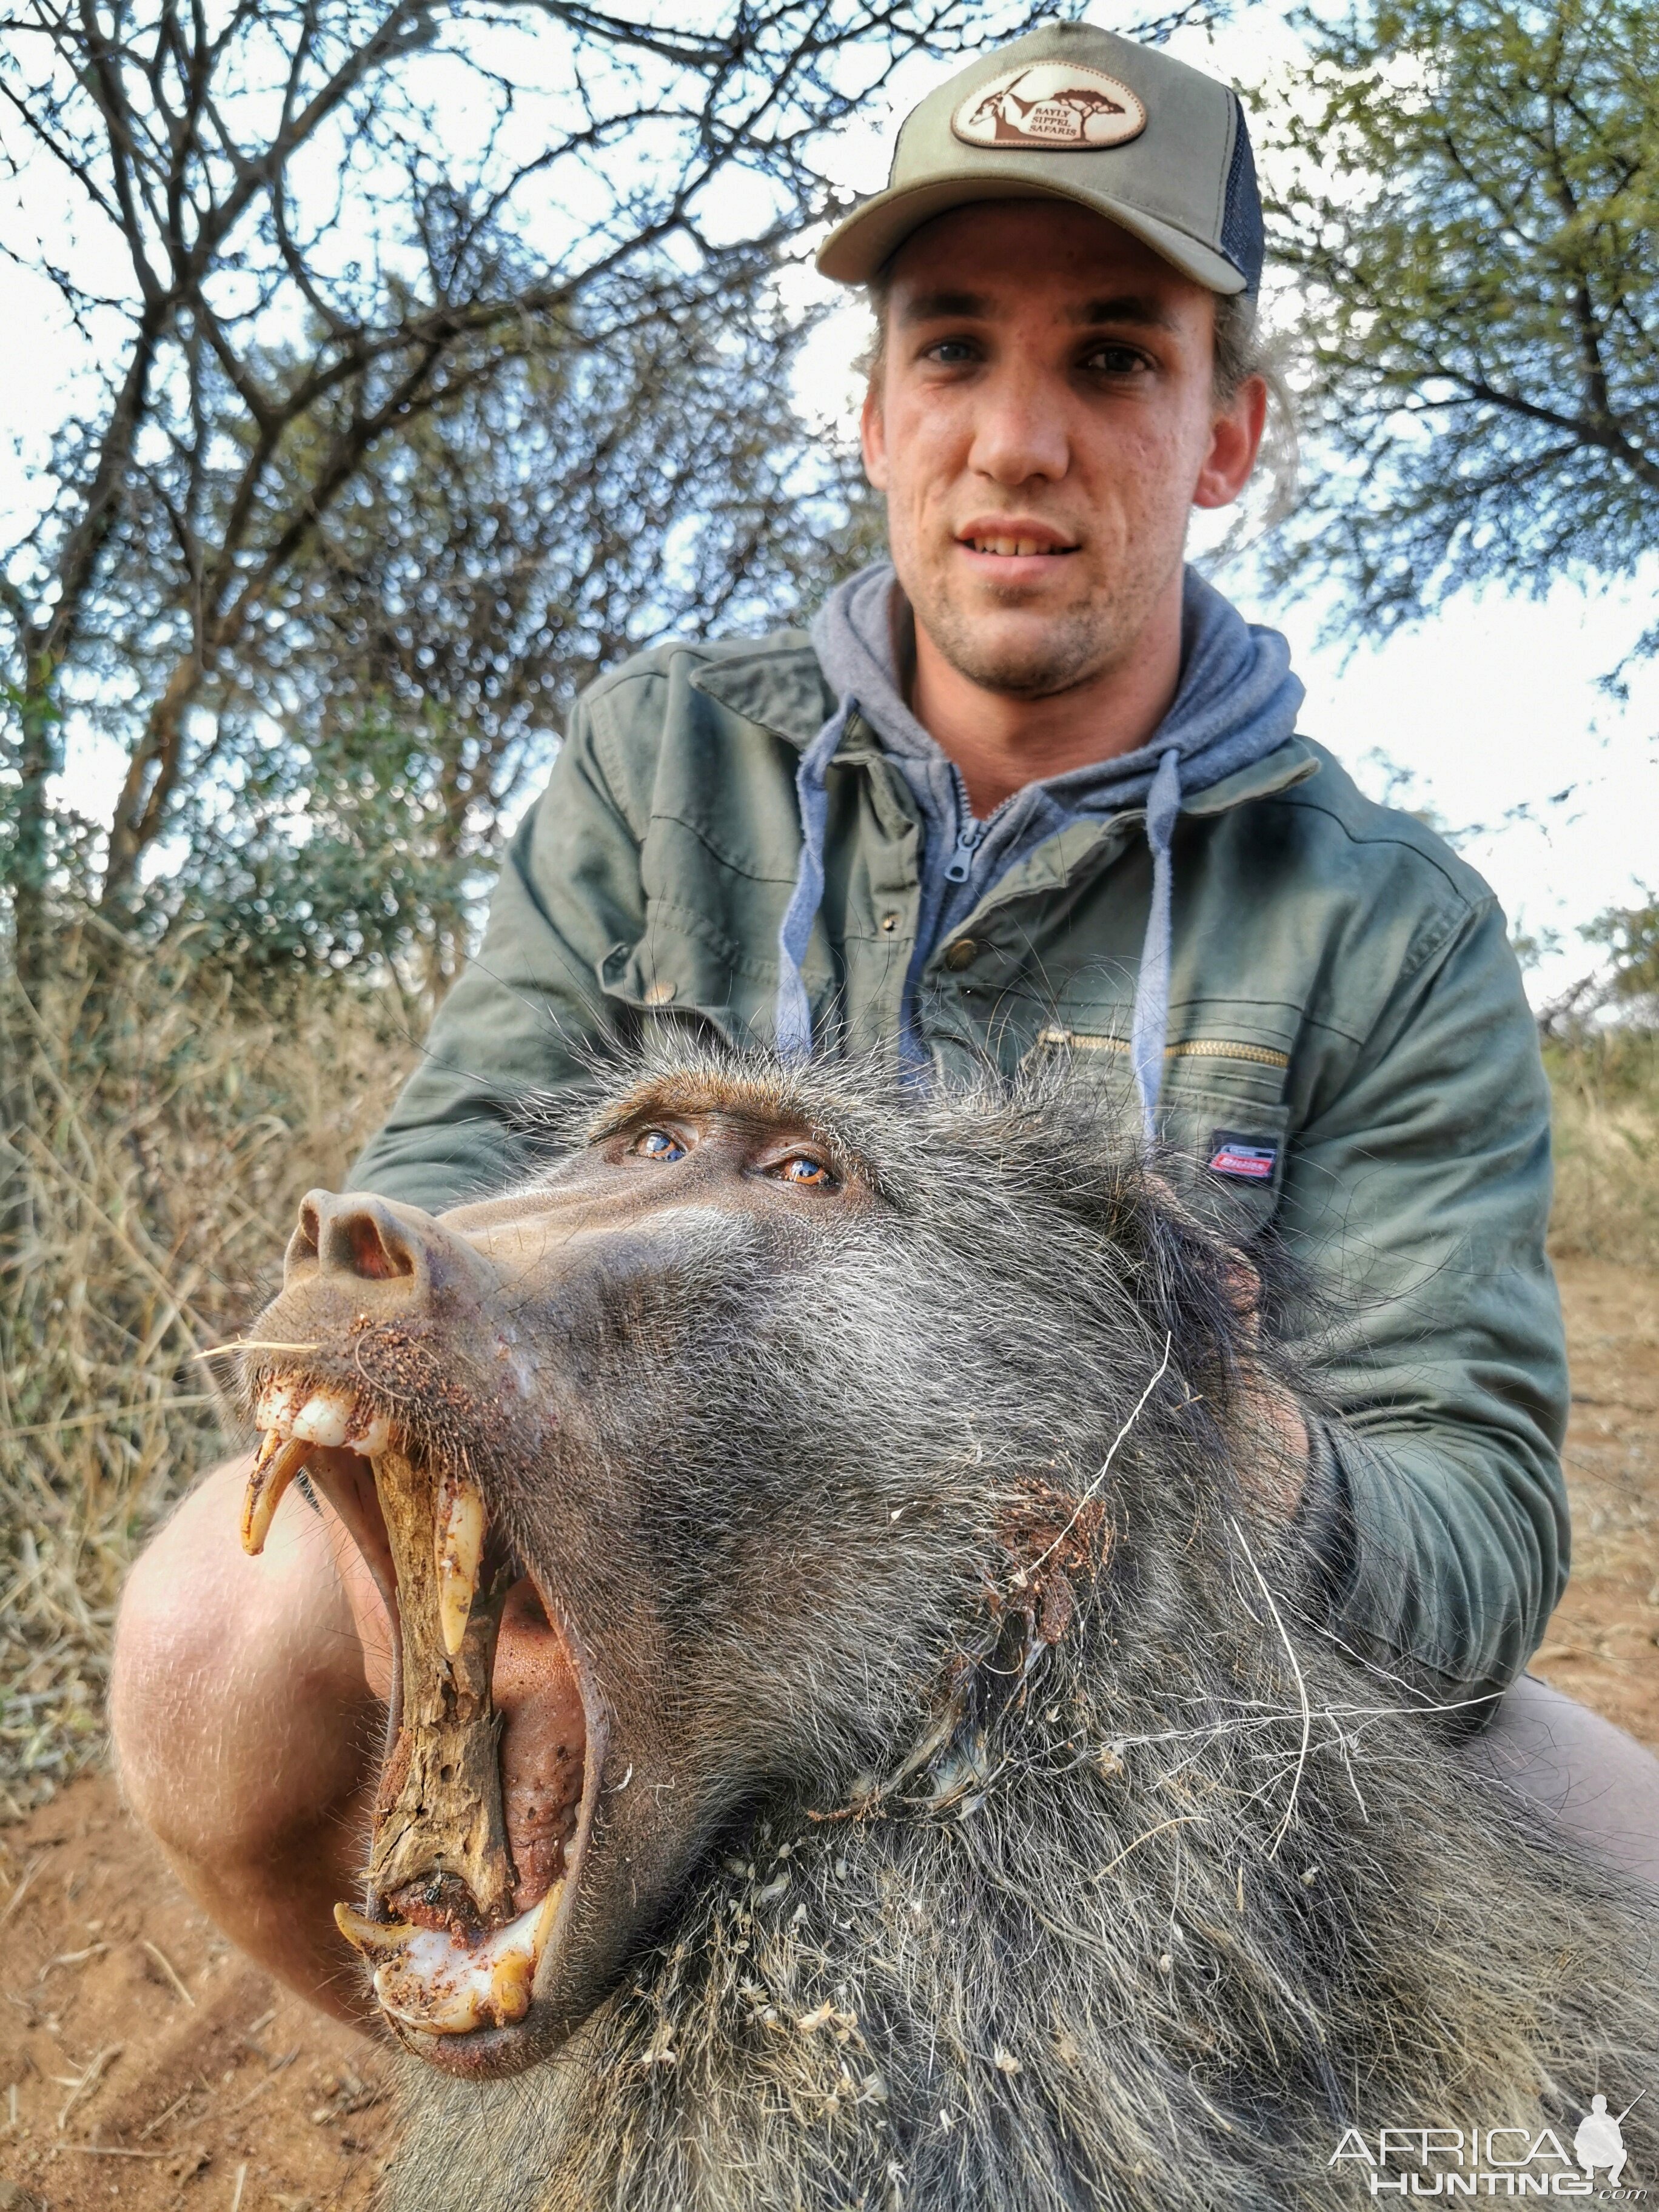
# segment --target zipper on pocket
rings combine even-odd
[[[1187,1057],[1235,1059],[1284,1070],[1290,1066],[1290,1054],[1285,1051],[1241,1041],[1197,1039],[1165,1045],[1165,1059]],[[1040,1031],[1036,1042],[1039,1046],[1070,1048],[1076,1050],[1127,1054],[1130,1048],[1128,1039],[1111,1035],[1083,1033],[1053,1025]]]

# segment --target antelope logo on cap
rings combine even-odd
[[[1088,65],[1048,62],[1006,72],[977,87],[959,105],[952,118],[952,133],[967,143],[981,148],[1054,151],[1099,149],[1120,144],[1137,136],[1146,125],[1146,110],[1139,97],[1122,82]]]

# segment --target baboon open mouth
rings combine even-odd
[[[336,1510],[381,1590],[392,1624],[394,1656],[388,1727],[362,1904],[336,1906],[340,1932],[368,1960],[380,2008],[406,2041],[441,2064],[455,2046],[437,2041],[518,2030],[532,2009],[538,1967],[560,1937],[592,1817],[588,1751],[596,1736],[568,1643],[489,1516],[483,1493],[463,1464],[436,1464],[367,1397],[289,1372],[264,1377],[254,1407],[261,1437],[245,1498],[241,1540],[251,1553],[261,1550],[280,1498],[303,1468]],[[362,1479],[341,1478],[343,1453],[362,1462]]]

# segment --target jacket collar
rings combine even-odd
[[[803,632],[793,632],[757,647],[712,649],[714,656],[701,664],[690,678],[693,686],[739,715],[803,750],[835,711],[838,702],[830,691],[816,655]]]
[[[714,648],[718,656],[702,663],[690,679],[696,689],[791,744],[804,750],[836,707],[811,643],[798,631],[757,647]],[[1182,811],[1189,817],[1210,817],[1303,783],[1319,772],[1319,757],[1304,738],[1294,735],[1261,759],[1199,792],[1182,795]],[[854,725],[838,757],[847,758],[866,750],[861,723]]]

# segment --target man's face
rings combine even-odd
[[[1043,697],[1104,674],[1133,655],[1152,610],[1178,583],[1190,507],[1228,504],[1247,481],[1260,438],[1266,393],[1255,379],[1223,410],[1212,392],[1214,297],[1111,222],[1068,202],[1019,199],[970,205],[933,220],[905,242],[893,263],[884,360],[864,405],[864,452],[870,482],[886,494],[891,557],[919,623],[944,659],[970,681],[1000,693]]]

